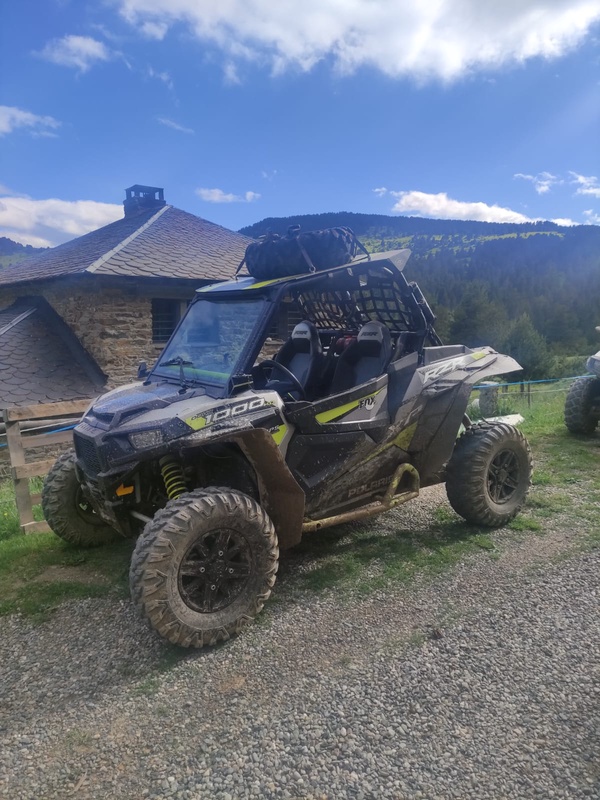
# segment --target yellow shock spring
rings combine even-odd
[[[188,490],[186,485],[182,466],[173,458],[169,456],[164,456],[159,462],[163,479],[169,500],[175,499]]]

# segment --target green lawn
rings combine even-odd
[[[61,602],[70,598],[98,596],[113,592],[126,593],[129,560],[133,546],[133,542],[122,542],[91,550],[69,546],[52,533],[31,534],[23,535],[20,530],[11,481],[0,481],[0,615],[18,611],[26,614],[46,615]],[[42,519],[41,507],[35,507],[34,512],[35,519]],[[37,479],[38,483],[31,486],[34,491],[40,491],[41,481]]]

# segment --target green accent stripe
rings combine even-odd
[[[382,453],[394,446],[406,451],[407,451],[417,427],[417,421],[403,430],[391,441],[378,448],[361,463],[366,463],[380,455]]]
[[[184,420],[185,423],[195,430],[200,430],[206,427],[206,418],[202,416],[195,418],[191,417]]]
[[[203,378],[214,378],[222,381],[226,380],[230,377],[229,373],[220,372],[207,370],[199,368],[184,366],[184,375],[199,380]],[[162,369],[167,369],[177,373],[179,376],[180,370],[179,365],[171,365],[166,367],[162,367]]]
[[[287,426],[284,424],[277,428],[277,430],[273,432],[272,436],[276,445],[280,445],[287,432]]]
[[[274,284],[284,279],[280,278],[278,279],[272,279],[256,283],[243,287],[243,290],[251,290]]]
[[[324,424],[340,417],[357,408],[363,400],[376,396],[381,390],[377,390],[377,391],[366,396],[326,411],[317,414],[315,418],[319,424]]]
[[[360,400],[359,399],[338,407],[320,413],[315,416],[316,420],[320,425],[331,421],[358,407]]]

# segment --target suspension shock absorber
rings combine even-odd
[[[171,456],[165,456],[158,461],[169,500],[173,500],[188,490],[185,482],[183,469],[180,463]]]

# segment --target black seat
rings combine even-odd
[[[331,394],[337,394],[379,376],[384,373],[390,361],[392,353],[391,335],[387,327],[377,321],[368,322],[360,329],[357,339],[342,352],[337,363],[331,386]]]
[[[295,326],[290,337],[284,344],[276,355],[274,361],[286,368],[296,377],[304,389],[307,397],[310,397],[318,381],[322,364],[322,348],[317,329],[313,324],[307,321],[302,321]],[[285,376],[273,369],[273,381],[285,382]]]

